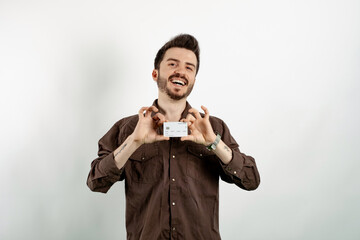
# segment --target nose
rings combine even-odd
[[[180,63],[176,69],[175,69],[174,73],[176,73],[184,75],[186,73],[186,69],[185,65],[181,64]]]

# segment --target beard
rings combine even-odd
[[[184,94],[181,94],[181,95],[175,92],[172,92],[170,88],[167,87],[168,80],[164,78],[161,77],[159,73],[157,83],[159,90],[166,93],[171,99],[176,100],[180,100],[189,96],[193,88],[193,84],[189,84],[187,90]],[[168,78],[170,79],[173,77],[181,77],[176,75],[172,75]],[[187,79],[183,77],[186,81],[187,83],[188,81]]]

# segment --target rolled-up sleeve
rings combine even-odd
[[[256,164],[255,159],[240,152],[239,147],[237,143],[230,133],[229,129],[223,121],[221,121],[222,124],[221,129],[222,139],[227,146],[232,149],[232,157],[231,161],[227,164],[223,164],[219,158],[219,160],[222,167],[222,173],[220,173],[221,179],[225,181],[230,183],[234,183],[241,188],[247,190],[255,190],[259,186],[260,182],[260,176]]]
[[[87,182],[88,187],[93,191],[106,193],[115,182],[121,180],[123,172],[123,168],[119,169],[115,164],[113,152],[118,146],[119,130],[119,126],[120,122],[118,122],[98,141],[99,148],[98,153],[98,157],[92,161],[90,171],[88,175]]]

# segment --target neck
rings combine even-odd
[[[158,102],[159,106],[164,110],[165,117],[169,122],[179,121],[184,110],[186,106],[186,98],[184,98],[180,100],[174,100],[169,97],[166,93],[161,93],[163,92],[159,91]]]

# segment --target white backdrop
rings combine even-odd
[[[136,113],[141,106],[150,104],[157,95],[157,88],[151,77],[154,55],[164,43],[178,33],[190,33],[199,39],[201,50],[201,64],[194,90],[189,100],[193,107],[207,106],[212,114],[221,118],[228,124],[242,151],[256,158],[262,181],[260,186],[255,192],[247,192],[225,183],[220,186],[220,230],[224,240],[253,239],[297,239],[360,239],[360,184],[358,174],[360,167],[359,137],[360,107],[360,2],[355,0],[284,0],[194,1],[186,0],[178,2],[161,0],[145,1],[96,1],[92,0],[42,1],[11,1],[1,0],[0,5],[0,104],[1,108],[0,215],[0,239],[125,239],[125,215],[124,186],[122,182],[115,184],[107,194],[93,193],[85,186],[90,164],[97,154],[97,142],[118,119]]]

